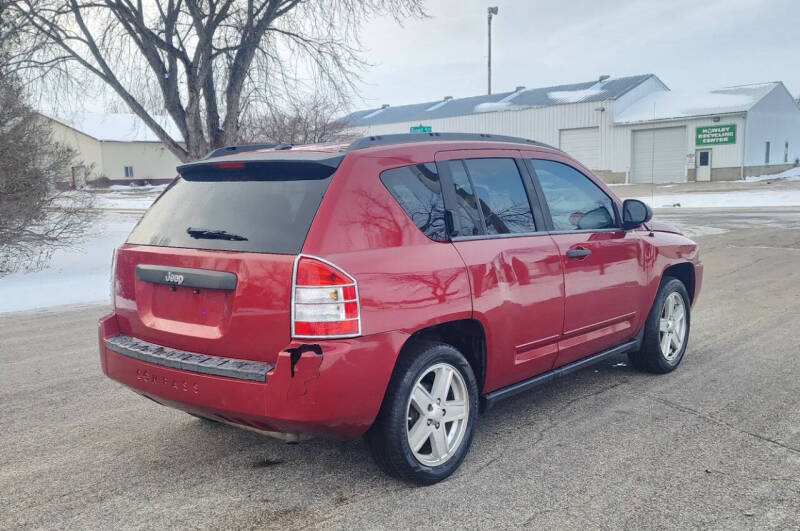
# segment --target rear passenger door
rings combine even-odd
[[[473,315],[483,324],[487,337],[487,368],[484,392],[490,391],[551,369],[557,355],[557,346],[563,323],[563,277],[558,249],[545,229],[544,220],[526,169],[516,150],[441,151],[436,158],[443,185],[448,220],[453,232],[452,241],[467,267],[473,298]]]
[[[646,279],[643,258],[643,245],[639,232],[622,230],[617,206],[610,196],[594,181],[570,163],[569,159],[560,160],[529,157],[526,161],[534,178],[534,184],[543,200],[542,208],[545,212],[550,233],[558,247],[563,264],[565,285],[563,338],[559,344],[557,367],[618,344],[634,336],[645,315],[643,291]]]

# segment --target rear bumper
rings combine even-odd
[[[408,335],[402,332],[390,332],[363,337],[317,342],[312,350],[312,343],[293,342],[278,354],[276,363],[266,374],[265,381],[211,374],[164,365],[158,358],[141,358],[116,346],[108,349],[107,340],[120,334],[115,314],[110,314],[99,321],[99,340],[101,364],[104,373],[116,381],[161,404],[203,416],[262,430],[289,433],[357,437],[367,430],[377,415],[398,353]],[[294,363],[288,349],[298,349]]]

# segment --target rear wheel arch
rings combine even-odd
[[[483,391],[486,373],[486,335],[483,325],[476,319],[462,319],[437,324],[417,330],[405,341],[395,362],[395,367],[404,356],[413,355],[420,343],[444,343],[453,346],[467,359],[477,380],[479,392]]]
[[[378,416],[364,436],[369,449],[379,467],[394,477],[418,484],[429,485],[445,479],[458,468],[468,452],[475,431],[479,400],[478,386],[468,360],[451,344],[423,340],[409,344],[410,355],[399,356]],[[448,370],[452,376],[452,382],[445,374]],[[446,417],[448,410],[454,417]],[[459,392],[456,379],[461,383]],[[430,381],[427,376],[436,374]],[[423,389],[420,394],[416,388]],[[420,383],[427,380],[427,385]]]

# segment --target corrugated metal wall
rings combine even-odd
[[[598,169],[600,166],[599,162],[600,152],[600,135],[598,126],[588,128],[566,129],[561,129],[559,143],[558,147],[568,153],[590,169]]]
[[[682,126],[653,129],[635,130],[631,131],[632,148],[630,182],[639,183],[647,183],[682,182],[686,181],[686,142],[687,128]]]
[[[609,128],[609,119],[613,114],[611,110],[612,101],[566,104],[547,107],[484,113],[415,122],[400,122],[353,129],[354,134],[373,135],[396,133],[409,133],[412,126],[422,125],[431,126],[434,132],[460,132],[498,134],[522,137],[546,143],[558,147],[560,130],[600,126],[600,168],[593,169],[607,169],[610,163],[609,148],[606,144],[608,136],[603,129]]]
[[[630,131],[682,126],[686,127],[686,154],[694,154],[701,146],[696,146],[696,127],[731,124],[736,124],[737,130],[736,144],[708,146],[702,146],[703,150],[707,148],[712,149],[712,168],[739,167],[742,162],[742,148],[744,140],[744,118],[740,115],[736,116],[721,116],[719,122],[713,122],[713,117],[695,118],[639,124],[618,124],[612,130],[612,137],[611,144],[615,147],[611,164],[612,171],[621,172],[629,172],[631,163],[632,136]]]
[[[613,124],[614,101],[597,102],[566,104],[546,107],[483,113],[463,116],[410,122],[402,122],[352,129],[353,134],[372,135],[409,132],[412,126],[423,125],[430,126],[434,132],[461,132],[498,134],[522,137],[546,143],[558,147],[560,130],[592,127],[599,127],[599,160],[594,170],[629,173],[631,168],[631,130],[680,126],[686,127],[686,155],[694,154],[696,150],[695,141],[695,127],[715,125],[711,117],[693,118],[637,124]],[[712,168],[737,167],[741,166],[745,131],[743,115],[727,117],[723,116],[718,124],[736,123],[737,127],[737,140],[735,144],[712,146]],[[774,146],[782,153],[783,144]]]
[[[765,142],[770,141],[770,164],[783,164],[786,145],[788,142],[787,162],[791,164],[796,158],[800,158],[800,108],[783,86],[775,88],[749,111],[746,135],[746,161],[747,165],[759,166],[765,164]]]

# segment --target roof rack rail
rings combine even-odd
[[[205,156],[203,160],[228,155],[263,149],[270,149],[279,145],[277,144],[247,144],[245,145],[239,145],[227,146],[213,150]]]
[[[489,141],[517,143],[555,149],[559,149],[552,146],[540,142],[522,138],[509,136],[478,133],[404,133],[398,134],[375,135],[359,138],[352,142],[345,151],[351,151],[370,147],[396,144],[421,142],[430,141]]]

